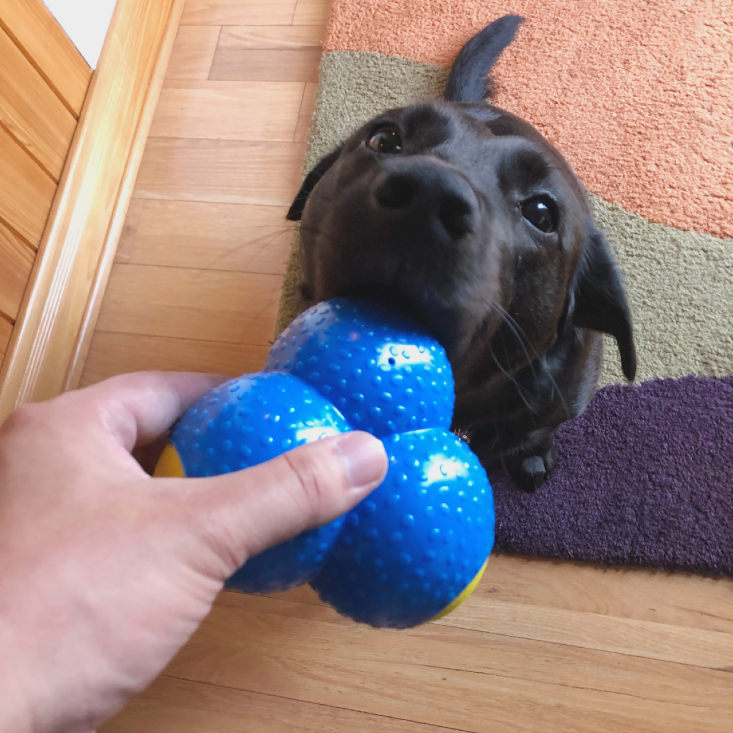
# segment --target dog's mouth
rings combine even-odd
[[[404,273],[400,276],[396,276],[391,283],[365,281],[351,284],[337,290],[336,296],[362,299],[399,312],[417,323],[432,335],[446,351],[450,360],[456,352],[458,331],[456,327],[460,314],[451,308],[427,286],[421,284],[420,280]]]
[[[452,361],[459,358],[476,323],[477,311],[482,309],[481,297],[474,292],[480,278],[465,272],[459,256],[432,258],[425,254],[425,249],[403,241],[394,233],[375,238],[375,243],[365,234],[355,239],[336,231],[310,229],[313,248],[320,252],[313,270],[313,293],[309,300],[326,300],[335,296],[362,299],[397,311],[417,322],[441,344]]]
[[[417,322],[431,331],[430,320],[427,316],[425,306],[414,293],[402,287],[396,282],[387,284],[366,281],[348,285],[338,289],[336,293],[337,297],[345,297],[363,300],[376,304],[391,310],[395,310]]]

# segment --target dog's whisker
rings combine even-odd
[[[538,354],[521,327],[516,321],[503,307],[495,303],[493,305],[505,321],[510,327],[522,345],[526,357],[530,362],[532,369],[533,378],[537,379],[533,364],[535,361],[539,366],[541,371],[545,373],[549,379],[552,387],[552,392],[551,399],[554,399],[556,391],[566,417],[570,418],[570,412],[562,391],[547,366],[544,356]],[[527,349],[524,345],[524,340],[535,355],[534,359],[530,359],[530,355]]]
[[[281,228],[267,233],[253,239],[250,239],[227,250],[216,257],[206,266],[211,269],[219,262],[236,253],[240,250],[245,247],[262,243],[258,250],[248,259],[247,266],[269,245],[275,240],[292,228],[292,224],[286,224]]]
[[[525,396],[522,387],[516,379],[503,367],[490,346],[489,347],[489,351],[494,361],[499,369],[514,386],[516,389],[519,397],[530,412],[535,413],[538,411],[531,405]]]
[[[511,317],[506,310],[494,302],[491,306],[498,311],[503,321],[509,328],[517,339],[523,351],[528,365],[532,372],[533,378],[536,379],[537,375],[534,368],[534,362],[537,358],[532,359],[525,345],[524,340],[526,339],[531,349],[531,344],[521,328]],[[499,334],[503,341],[503,334],[499,330]]]

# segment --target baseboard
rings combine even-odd
[[[0,375],[0,420],[19,404],[45,399],[77,386],[111,268],[155,108],[185,0],[118,0],[100,60],[91,82],[69,154]]]

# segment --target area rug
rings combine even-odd
[[[608,341],[600,391],[584,414],[561,428],[556,437],[557,470],[535,495],[522,494],[500,474],[491,474],[497,505],[497,551],[733,576],[733,317],[733,73],[733,3],[729,0],[395,0],[334,0],[322,63],[305,171],[376,112],[442,94],[450,63],[468,38],[496,18],[511,12],[526,18],[513,44],[506,50],[492,74],[493,103],[531,121],[565,155],[588,189],[598,223],[614,247],[624,274],[635,326],[639,365],[636,385],[624,385],[614,342]],[[280,305],[279,330],[304,307],[297,294],[300,267],[297,232]]]

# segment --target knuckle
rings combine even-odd
[[[331,471],[326,470],[325,461],[320,461],[307,451],[297,451],[284,454],[284,459],[291,473],[291,481],[287,482],[291,489],[294,498],[310,516],[318,516],[328,504],[333,494],[334,477]]]
[[[108,381],[116,388],[122,391],[130,391],[134,392],[143,389],[150,389],[161,388],[167,386],[168,380],[164,372],[157,370],[151,371],[140,371],[114,376]]]

